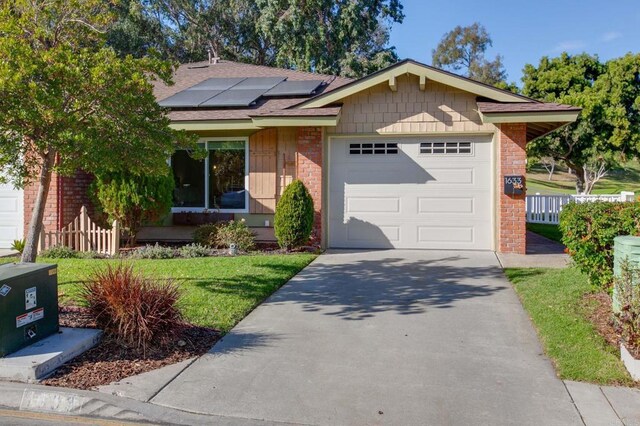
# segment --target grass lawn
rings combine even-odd
[[[197,325],[211,327],[227,332],[256,306],[311,262],[317,256],[313,254],[293,254],[289,255],[267,255],[156,260],[132,260],[133,264],[147,275],[162,278],[174,278],[180,283],[183,293],[181,304],[182,310],[187,320]],[[92,271],[108,262],[117,263],[117,260],[67,259],[38,259],[39,262],[57,263],[60,300],[62,304],[78,303],[77,297],[80,284]],[[3,258],[0,262],[4,263],[16,260]]]
[[[558,225],[548,224],[526,223],[527,230],[543,236],[547,238],[561,243],[562,235],[561,231],[559,229]]]
[[[630,161],[621,168],[609,171],[609,175],[596,184],[593,193],[596,194],[617,194],[623,191],[631,191],[640,194],[640,162],[636,161]],[[530,195],[538,192],[542,194],[575,194],[575,177],[561,171],[554,173],[552,181],[548,181],[548,175],[542,166],[536,165],[527,174],[527,191]]]
[[[546,353],[553,361],[560,378],[565,379],[606,384],[632,385],[632,381],[619,358],[619,350],[611,346],[597,332],[586,316],[586,307],[582,297],[591,290],[586,277],[575,268],[564,269],[508,269],[504,272],[512,282],[525,307],[537,329]]]

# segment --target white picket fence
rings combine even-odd
[[[70,223],[60,230],[56,231],[42,231],[39,242],[39,246],[41,251],[54,246],[65,246],[77,251],[85,252],[92,251],[108,255],[113,255],[117,253],[120,247],[120,227],[118,222],[114,221],[111,229],[102,228],[95,224],[89,217],[86,209],[83,205],[79,215]]]
[[[559,216],[563,206],[570,202],[575,202],[580,203],[598,201],[623,202],[635,201],[635,194],[632,192],[623,192],[619,194],[583,195],[541,195],[539,194],[526,196],[526,221],[530,223],[559,224]]]

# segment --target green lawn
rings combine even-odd
[[[543,236],[547,238],[561,243],[562,235],[558,225],[546,224],[526,223],[527,230]]]
[[[289,255],[267,255],[157,260],[131,260],[135,266],[148,275],[163,278],[174,278],[179,282],[183,292],[181,306],[186,319],[195,324],[219,329],[225,332],[229,330],[267,297],[312,261],[317,256],[312,254],[293,254]],[[117,263],[118,261],[79,259],[38,259],[39,262],[58,263],[58,278],[60,299],[61,303],[78,303],[77,297],[79,285],[92,271],[108,262]],[[7,262],[13,260],[4,258],[0,262]]]
[[[546,353],[553,360],[560,378],[604,384],[615,384],[630,385],[632,382],[619,357],[619,350],[609,345],[597,332],[591,323],[586,319],[583,298],[590,290],[587,278],[574,267],[564,269],[508,269],[504,272],[512,282],[525,308],[534,322]]]
[[[640,194],[640,162],[636,161],[630,161],[621,168],[609,171],[609,175],[596,184],[593,194],[617,194],[623,191],[631,191]],[[552,181],[548,181],[547,174],[542,166],[537,165],[532,167],[531,171],[527,173],[527,191],[530,195],[538,192],[542,194],[575,194],[575,178],[562,171],[555,172]]]

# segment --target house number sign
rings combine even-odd
[[[504,193],[508,195],[519,195],[524,194],[525,190],[525,180],[524,176],[520,175],[513,175],[509,176],[504,176]]]

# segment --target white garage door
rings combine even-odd
[[[13,185],[0,184],[0,248],[10,248],[14,240],[23,238],[23,191],[14,189]]]
[[[335,139],[329,143],[329,246],[336,248],[414,248],[437,249],[492,249],[491,167],[492,137],[476,137],[381,138]]]

